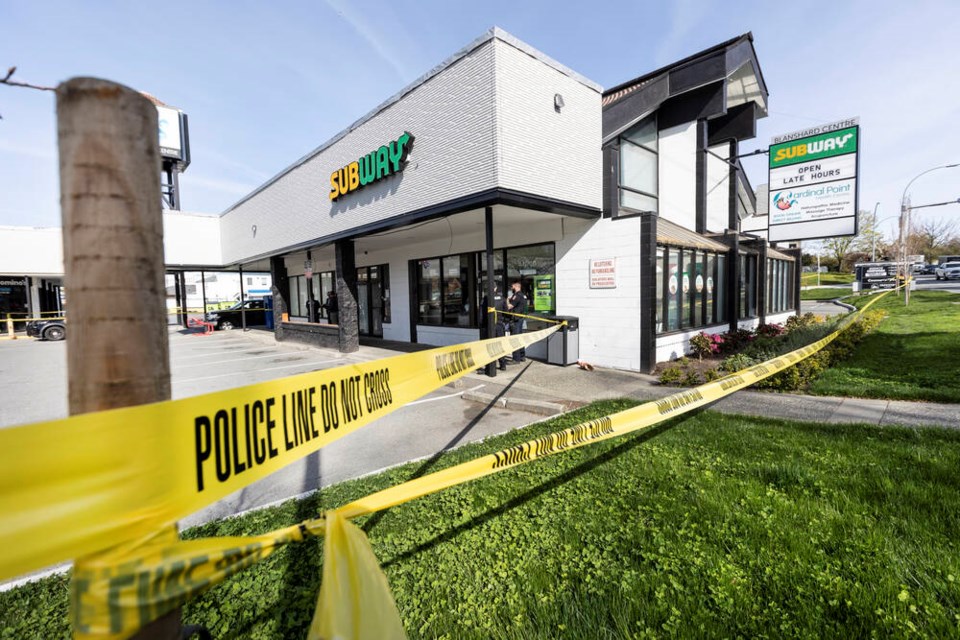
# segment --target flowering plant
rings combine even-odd
[[[700,333],[690,338],[690,342],[691,348],[701,361],[704,356],[719,354],[723,343],[723,336],[716,334],[708,334],[704,332]]]

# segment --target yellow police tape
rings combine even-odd
[[[71,608],[76,638],[83,640],[120,640],[133,634],[136,629],[274,552],[280,545],[325,533],[324,564],[321,592],[308,639],[339,637],[352,638],[405,637],[390,590],[362,531],[345,521],[391,507],[528,462],[647,428],[673,417],[711,403],[788,368],[830,344],[852,321],[889,291],[870,300],[863,308],[847,317],[835,332],[810,345],[703,385],[605,417],[599,418],[391,487],[327,512],[324,517],[258,536],[210,539],[178,542],[156,537],[77,562],[71,589]]]
[[[0,429],[0,449],[4,456],[0,479],[0,579],[101,550],[150,533],[263,478],[298,459],[509,352],[534,343],[558,329],[554,326],[534,333],[466,343],[300,375],[196,397],[75,416],[66,419]]]

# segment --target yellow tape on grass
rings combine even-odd
[[[394,637],[378,628],[368,634],[364,630],[364,612],[392,623],[396,620],[388,587],[381,571],[371,571],[369,547],[356,538],[364,534],[355,528],[343,529],[342,519],[350,519],[394,506],[528,462],[644,429],[715,401],[777,373],[822,349],[836,338],[862,311],[850,316],[837,331],[813,344],[696,388],[684,391],[608,416],[582,423],[384,490],[342,506],[322,518],[260,536],[174,543],[165,550],[129,549],[108,560],[106,568],[95,571],[86,565],[78,566],[78,576],[102,575],[101,584],[93,590],[87,580],[74,588],[75,625],[87,631],[78,639],[122,638],[128,635],[99,635],[90,632],[112,621],[126,621],[125,633],[132,634],[144,620],[138,617],[146,608],[158,616],[273,551],[280,544],[300,539],[307,534],[318,535],[326,528],[324,583],[310,637],[374,638]],[[174,584],[169,602],[158,598],[165,590],[137,591],[135,584]],[[111,599],[112,587],[105,583],[117,584],[121,593]],[[882,297],[884,293],[865,305],[864,310]],[[333,522],[337,528],[336,536],[330,531]]]
[[[369,423],[511,351],[536,342],[557,329],[553,327],[538,332],[440,348],[285,378],[202,396],[71,417],[67,419],[0,429],[0,450],[5,458],[0,470],[0,579],[108,548],[131,539],[143,537],[266,476]]]

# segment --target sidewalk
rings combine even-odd
[[[482,392],[464,393],[464,399],[483,403],[490,402],[495,397],[506,406],[535,413],[556,413],[597,400],[624,397],[647,401],[675,393],[681,389],[659,385],[653,376],[629,372],[597,368],[592,373],[574,366],[562,367],[529,361],[519,365],[513,365],[493,379],[481,374],[469,374],[462,384],[469,389],[482,381],[486,385]],[[960,429],[960,404],[950,404],[829,397],[745,390],[734,393],[709,407],[720,412],[825,423],[862,423],[878,425],[936,426]]]

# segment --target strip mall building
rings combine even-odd
[[[166,211],[168,270],[235,268],[272,274],[277,338],[353,350],[364,339],[447,345],[480,337],[481,302],[489,289],[520,280],[534,315],[578,317],[579,357],[596,365],[643,372],[686,351],[692,334],[781,321],[799,309],[799,251],[772,248],[761,235],[742,231],[741,220],[757,213],[753,191],[737,158],[740,142],[755,137],[757,119],[767,114],[767,91],[749,33],[607,90],[501,30],[492,29],[215,218]],[[340,303],[339,325],[307,322],[310,299],[322,299],[336,289]]]

